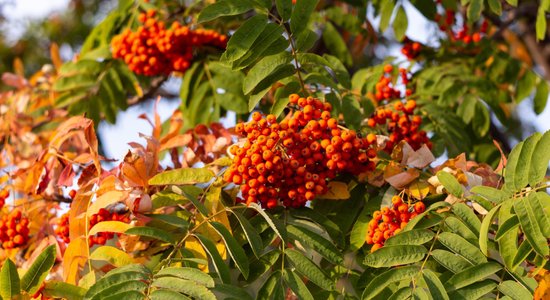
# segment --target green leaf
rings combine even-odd
[[[222,223],[211,221],[209,223],[223,239],[227,249],[231,257],[240,271],[243,275],[245,279],[248,277],[249,271],[249,265],[247,256],[243,249],[229,231]]]
[[[198,17],[198,23],[201,23],[213,20],[223,16],[229,16],[238,15],[246,12],[254,8],[252,3],[246,0],[238,1],[224,0],[220,0],[204,8],[200,13]]]
[[[467,205],[463,203],[458,203],[454,205],[453,206],[453,211],[468,227],[474,234],[479,235],[481,224],[481,222],[477,216],[474,212],[472,208]]]
[[[544,257],[550,255],[550,250],[546,239],[542,233],[537,221],[536,216],[530,204],[526,198],[515,200],[513,206],[514,210],[517,215],[522,229],[527,239],[535,251],[540,255]]]
[[[473,299],[478,299],[488,294],[495,289],[495,287],[498,285],[491,280],[482,280],[484,281],[474,283],[468,286],[450,293],[449,296],[452,299],[462,299],[466,300]]]
[[[499,248],[499,252],[505,264],[508,268],[512,267],[514,256],[516,255],[517,247],[517,239],[519,230],[517,227],[502,235],[498,242]],[[516,216],[513,213],[513,200],[503,202],[499,214],[498,219],[500,224],[506,224],[507,220]]]
[[[518,5],[518,0],[506,0],[506,2],[515,7],[516,6]]]
[[[363,118],[360,105],[354,96],[347,94],[342,99],[342,111],[346,112],[344,115],[344,120],[348,128],[353,129],[359,130],[360,128],[361,122]]]
[[[161,277],[153,280],[152,286],[157,287],[173,290],[190,296],[196,299],[216,300],[215,295],[209,290],[205,286],[199,285],[193,281],[174,277]]]
[[[20,285],[20,279],[17,270],[17,268],[13,262],[9,258],[5,260],[1,270],[0,271],[0,299],[12,299],[19,295],[20,295],[21,286]]]
[[[130,235],[135,235],[142,236],[150,238],[155,239],[172,244],[178,243],[177,242],[173,235],[170,233],[161,229],[145,226],[138,227],[133,227],[126,230],[125,234]]]
[[[286,242],[286,231],[275,224],[273,220],[269,215],[269,214],[265,212],[263,208],[262,208],[256,203],[251,203],[248,208],[251,208],[257,211],[266,221],[270,227],[275,233],[282,241],[282,242]]]
[[[91,253],[89,258],[92,260],[97,260],[106,261],[113,265],[117,267],[123,266],[135,263],[132,257],[129,256],[129,254],[117,248],[110,246],[102,246],[97,248]]]
[[[126,299],[127,296],[130,299],[144,299],[143,291],[147,288],[147,284],[141,281],[133,280],[129,280],[116,283],[104,289],[99,293],[95,294],[91,299],[95,300],[104,299],[108,299],[108,298],[112,300],[117,299]]]
[[[473,128],[478,137],[482,137],[486,136],[489,130],[490,126],[490,122],[491,122],[488,108],[484,105],[483,105],[481,101],[477,101],[475,105],[475,110],[473,118],[472,123]]]
[[[550,159],[550,151],[546,151],[550,148],[550,131],[547,131],[539,140],[533,152],[531,159],[531,165],[529,171],[529,186],[534,187],[542,181],[545,177],[548,166]]]
[[[250,49],[252,45],[262,32],[268,23],[266,15],[260,14],[249,19],[240,26],[236,32],[232,35],[227,44],[227,47],[220,60],[223,62],[232,62],[244,56]]]
[[[536,114],[540,114],[545,110],[549,95],[549,88],[548,84],[545,80],[541,80],[537,86],[537,88],[534,99],[534,110]]]
[[[233,215],[235,216],[241,225],[242,229],[253,252],[256,257],[259,258],[263,249],[263,244],[262,240],[260,236],[256,230],[244,216],[232,210]]]
[[[292,0],[276,0],[276,4],[277,10],[283,21],[286,21],[290,19],[292,13],[293,5]]]
[[[154,176],[147,182],[151,185],[184,185],[200,183],[204,183],[210,181],[215,175],[212,171],[205,168],[181,168],[177,169],[165,171]]]
[[[278,54],[267,56],[263,58],[249,71],[247,75],[243,81],[243,93],[248,94],[254,90],[259,85],[271,75],[286,69],[288,66],[292,66],[293,71],[294,70],[293,66],[288,64],[293,60],[291,54],[285,51]],[[269,85],[270,86],[273,81],[271,81]]]
[[[309,259],[299,252],[293,249],[286,249],[284,253],[292,264],[300,273],[306,277],[311,281],[320,287],[324,289],[329,291],[334,289],[334,282],[325,275],[322,270]]]
[[[440,264],[447,269],[454,273],[458,273],[472,266],[473,265],[460,256],[452,253],[448,251],[439,249],[436,249],[431,251],[431,257],[433,258]]]
[[[345,243],[344,239],[343,234],[338,225],[321,213],[317,211],[307,207],[303,207],[298,209],[291,209],[290,214],[295,218],[299,219],[303,219],[311,221],[321,226],[330,236],[335,243],[339,246],[343,247]]]
[[[523,141],[523,146],[520,153],[517,164],[514,170],[515,174],[514,180],[512,183],[516,190],[519,190],[523,188],[528,184],[530,167],[532,163],[531,160],[535,149],[537,144],[542,136],[543,135],[537,132],[529,137]]]
[[[496,241],[500,240],[503,236],[511,230],[518,227],[519,225],[519,219],[515,215],[504,221],[506,222],[501,223],[496,233],[495,238]]]
[[[518,167],[518,163],[520,156],[521,150],[525,142],[520,142],[514,147],[508,157],[505,169],[504,170],[504,176],[505,182],[504,189],[508,191],[515,192],[523,187],[516,187],[515,182],[522,179],[516,179],[516,168]]]
[[[193,281],[201,285],[205,286],[209,288],[213,288],[215,284],[213,279],[208,274],[201,271],[197,269],[188,267],[166,267],[155,274],[155,278],[156,277],[170,276]]]
[[[330,53],[331,53],[337,57],[346,65],[351,66],[352,62],[352,57],[344,40],[336,28],[332,24],[330,21],[325,24],[325,28],[322,37],[325,44]]]
[[[384,32],[387,28],[389,24],[395,5],[395,1],[393,0],[386,0],[388,1],[383,1],[381,2],[380,13],[380,22],[379,26],[381,32]]]
[[[496,204],[498,204],[505,200],[509,197],[509,193],[506,192],[492,187],[486,186],[474,186],[470,191],[470,192],[478,195]]]
[[[291,15],[290,22],[291,33],[295,36],[307,28],[310,18],[316,7],[319,1],[320,0],[299,0],[295,5]]]
[[[377,268],[386,267],[390,267],[400,265],[410,264],[419,261],[423,259],[427,253],[427,249],[423,246],[419,245],[398,245],[394,246],[385,246],[367,255],[363,263],[371,267]]]
[[[140,300],[144,299],[145,295],[142,293],[137,291],[131,290],[127,290],[129,291],[119,292],[115,293],[117,294],[110,294],[110,296],[103,297],[100,299],[109,300],[116,300],[120,299],[131,300]]]
[[[86,294],[86,290],[84,288],[63,282],[57,281],[50,281],[45,283],[45,287],[43,293],[46,297],[54,298],[61,298],[71,300],[76,300],[83,299],[84,295]],[[9,299],[8,297],[3,299]]]
[[[285,269],[284,271],[283,269],[283,279],[299,299],[309,300],[313,300],[315,299],[302,280],[297,274],[289,270]]]
[[[404,280],[411,280],[411,278],[417,274],[419,270],[419,266],[408,266],[402,267],[392,268],[385,272],[372,279],[365,289],[361,298],[364,299],[372,299],[383,291],[390,284]]]
[[[103,292],[111,287],[121,283],[132,281],[137,282],[148,280],[148,275],[140,272],[132,271],[128,271],[125,269],[118,268],[110,272],[105,276],[97,281],[94,285],[92,285],[85,295],[84,299],[94,299]],[[132,267],[134,265],[128,265]]]
[[[478,235],[477,235],[470,230],[462,221],[457,218],[453,216],[450,216],[445,219],[445,224],[451,232],[455,233],[469,241],[471,243],[475,245],[477,245],[478,241]]]
[[[404,8],[400,5],[398,8],[397,13],[393,22],[393,28],[395,37],[397,41],[402,41],[405,36],[406,31],[408,27],[408,20],[406,12]]]
[[[519,103],[521,101],[528,97],[531,93],[533,89],[534,89],[537,82],[537,77],[535,73],[531,70],[527,69],[525,75],[520,78],[519,78],[516,89],[515,101]]]
[[[280,270],[276,270],[269,276],[263,284],[258,291],[257,298],[255,298],[259,300],[262,299],[271,299],[274,294],[274,292],[279,284],[280,284],[280,280],[282,275]]]
[[[249,66],[260,58],[282,52],[288,48],[289,42],[283,37],[284,27],[274,23],[268,23],[258,38],[254,42],[250,49],[244,56],[237,60],[233,61],[231,67],[234,69],[242,69]]]
[[[544,40],[546,35],[547,19],[546,15],[546,11],[544,9],[542,3],[539,7],[537,14],[536,21],[536,34],[537,40]]]
[[[364,245],[367,232],[368,228],[368,223],[372,217],[370,215],[371,213],[367,207],[364,207],[354,224],[350,234],[350,250],[355,251],[359,249]]]
[[[331,262],[335,264],[343,264],[344,262],[341,252],[329,241],[320,235],[314,232],[300,226],[288,225],[287,228],[288,236],[292,239],[298,241],[305,246],[309,247],[314,250],[326,259]]]
[[[527,240],[526,240],[522,242],[518,248],[513,260],[512,264],[511,269],[514,270],[522,263],[525,261],[533,250],[533,249],[530,244]]]
[[[86,73],[82,74],[76,74],[70,77],[59,77],[55,82],[53,88],[56,92],[60,92],[79,89],[85,89],[89,88],[97,83],[97,77],[93,74]]]
[[[241,287],[236,285],[222,284],[217,284],[214,288],[213,290],[219,294],[222,294],[228,297],[223,299],[234,299],[247,300],[251,300],[253,299],[244,288]]]
[[[498,271],[502,269],[501,265],[495,262],[486,262],[473,266],[454,275],[445,283],[446,291],[451,292],[460,289],[494,274]]]
[[[22,290],[32,295],[38,290],[43,282],[47,276],[55,261],[56,253],[56,245],[51,245],[44,249],[42,253],[38,256],[22,278],[20,286]]]
[[[545,207],[548,208],[548,206],[545,206],[543,202],[543,196],[539,193],[530,193],[526,201],[532,210],[534,214],[542,233],[546,238],[550,238],[550,218],[547,212],[545,212]]]
[[[534,297],[533,296],[529,290],[528,290],[522,285],[514,281],[510,280],[506,280],[506,281],[501,282],[499,286],[498,285],[498,290],[504,294],[504,295],[508,296],[514,300],[532,299]]]
[[[471,0],[467,10],[467,15],[468,21],[472,22],[476,22],[480,17],[484,7],[484,1],[482,0]]]
[[[439,234],[438,239],[443,245],[452,251],[461,256],[473,264],[480,264],[488,261],[480,250],[476,247],[463,238],[456,234],[447,232],[443,232]]]
[[[496,214],[500,208],[500,206],[497,206],[493,208],[484,216],[479,235],[479,244],[481,252],[487,256],[488,256],[488,236],[490,225],[491,225]]]
[[[190,300],[192,299],[179,293],[171,290],[158,289],[154,291],[150,294],[150,296],[151,300]]]
[[[222,258],[215,245],[209,238],[203,235],[199,234],[193,234],[199,241],[202,245],[204,249],[212,259],[214,267],[222,282],[228,284],[231,282],[229,268],[225,262]]]
[[[461,199],[463,195],[463,191],[462,187],[458,181],[454,176],[447,172],[443,171],[439,171],[437,174],[437,177],[441,183],[449,193]]]
[[[501,15],[502,11],[502,8],[500,0],[488,0],[488,4],[490,9],[497,15]]]
[[[430,241],[434,238],[435,234],[432,231],[423,229],[413,229],[413,230],[402,232],[391,237],[385,242],[384,246],[407,245],[421,245]]]
[[[475,115],[475,111],[476,105],[478,102],[477,98],[471,94],[467,94],[463,96],[463,100],[459,105],[458,109],[457,110],[457,115],[461,117],[463,121],[467,124],[471,122],[471,121]]]
[[[435,299],[448,300],[449,298],[445,289],[445,288],[439,278],[434,272],[429,269],[425,268],[422,272],[424,280],[425,281],[428,288],[431,296]]]

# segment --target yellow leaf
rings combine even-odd
[[[350,195],[347,184],[343,182],[333,181],[332,181],[328,183],[328,189],[327,193],[324,194],[319,196],[320,199],[337,200],[343,200],[347,199],[351,196]]]
[[[409,185],[409,195],[416,199],[421,200],[428,196],[430,192],[430,186],[427,182],[423,181],[415,181]]]
[[[80,268],[86,264],[87,260],[88,247],[83,237],[79,237],[81,238],[71,239],[71,241],[68,245],[65,251],[62,262],[63,268],[63,277],[65,282],[72,284],[77,284]]]
[[[100,232],[104,232],[123,233],[127,230],[132,227],[132,226],[126,223],[118,221],[104,221],[98,223],[92,227],[88,234],[90,236],[92,236]]]
[[[125,252],[114,247],[110,246],[101,246],[94,251],[90,256],[90,260],[97,260],[106,261],[115,266],[118,267],[134,263],[136,261]]]
[[[101,208],[104,208],[111,204],[116,203],[122,201],[126,198],[128,193],[124,191],[119,191],[113,190],[115,191],[110,191],[98,197],[90,206],[87,211],[88,216],[90,216],[97,213]]]
[[[195,237],[190,237],[186,240],[185,244],[185,248],[191,252],[192,252],[195,257],[198,258],[208,261],[208,257],[201,244]],[[199,269],[200,269],[205,272],[208,272],[208,265],[199,265]]]

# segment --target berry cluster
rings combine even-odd
[[[425,206],[423,202],[418,202],[413,205],[406,204],[401,197],[396,195],[392,199],[393,207],[384,207],[379,211],[374,211],[373,218],[368,224],[367,236],[365,237],[367,244],[372,244],[371,253],[382,247],[387,239],[401,231],[406,226],[408,222],[419,214],[425,211]]]
[[[0,221],[0,240],[3,249],[10,249],[20,247],[26,244],[29,238],[29,221],[27,217],[23,217],[21,210],[15,209],[7,215],[4,215]]]
[[[417,115],[412,116],[416,107],[416,102],[413,100],[408,100],[404,103],[400,100],[398,100],[393,103],[393,110],[388,107],[378,107],[373,115],[368,121],[368,125],[373,128],[375,128],[379,125],[386,125],[387,133],[389,137],[384,150],[388,152],[391,152],[394,146],[398,144],[401,140],[405,140],[413,149],[418,150],[424,143],[431,149],[432,145],[425,131],[419,129],[423,119]]]
[[[90,229],[95,225],[100,222],[107,221],[120,221],[126,223],[130,222],[129,216],[124,214],[112,213],[106,209],[101,208],[98,213],[91,216],[90,219]],[[105,245],[106,241],[114,237],[114,232],[101,232],[96,235],[89,237],[89,246],[91,247],[94,245]]]
[[[142,25],[134,32],[128,29],[113,38],[111,44],[114,58],[123,59],[130,69],[137,74],[141,74],[149,76],[163,75],[167,75],[173,71],[183,72],[190,67],[193,56],[193,52],[195,48],[206,46],[212,46],[222,48],[226,47],[227,37],[212,30],[199,29],[193,30],[186,26],[182,25],[177,21],[172,24],[170,28],[166,28],[164,22],[156,20],[156,11],[152,10],[140,14],[138,20]]]
[[[457,41],[461,41],[466,44],[468,44],[472,42],[476,43],[481,40],[483,35],[487,32],[489,23],[485,19],[481,24],[478,31],[471,29],[465,21],[462,26],[455,26],[456,22],[455,11],[451,9],[445,9],[445,16],[437,14],[436,15],[434,20],[439,24],[439,29],[443,32],[447,33],[451,41],[455,42]]]
[[[393,65],[388,64],[383,67],[384,73],[376,84],[375,87],[375,97],[377,101],[390,100],[396,98],[401,98],[401,93],[398,89],[393,82],[393,78],[392,74],[393,70]],[[409,83],[408,73],[406,69],[403,68],[399,68],[400,77],[403,84],[406,85]],[[406,89],[406,95],[408,96],[412,94],[412,90]]]
[[[4,189],[5,190],[0,190],[0,210],[5,205],[5,201],[9,196],[9,191]]]
[[[407,38],[404,43],[404,45],[402,49],[401,48],[401,53],[407,57],[407,59],[412,60],[416,58],[420,54],[421,48],[421,44],[417,42],[412,41]]]
[[[294,94],[289,97],[291,107],[295,109],[287,118],[279,123],[274,115],[268,115],[264,119],[260,113],[254,113],[250,122],[237,124],[236,132],[247,139],[241,147],[232,147],[230,150],[234,157],[233,163],[224,176],[225,181],[239,185],[244,199],[242,201],[248,204],[258,202],[268,208],[272,208],[277,205],[279,198],[285,207],[300,207],[305,205],[307,201],[327,192],[327,182],[342,173],[357,174],[374,169],[375,165],[370,159],[376,157],[376,151],[368,148],[370,144],[366,138],[362,138],[354,131],[339,127],[337,120],[331,117],[332,105],[311,97],[303,98]]]
[[[57,226],[55,230],[55,233],[63,242],[68,243],[70,242],[69,231],[70,233],[69,226],[69,213],[64,213],[58,221]]]

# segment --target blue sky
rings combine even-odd
[[[128,142],[136,141],[140,141],[139,134],[141,132],[147,134],[151,132],[150,126],[144,121],[136,118],[138,115],[145,112],[151,116],[153,109],[153,103],[152,102],[143,106],[133,107],[126,111],[120,113],[117,119],[117,124],[112,125],[108,124],[100,124],[99,128],[99,132],[103,140],[107,146],[106,153],[110,158],[121,159],[128,150]],[[42,17],[58,10],[63,10],[67,8],[68,0],[16,0],[14,4],[5,8],[5,14],[8,18],[8,25],[14,37],[21,33],[28,18],[37,18]],[[409,20],[409,26],[406,33],[411,39],[430,44],[434,41],[433,29],[420,13],[409,7],[407,13]],[[518,108],[518,114],[521,115],[523,120],[532,120],[538,131],[550,130],[550,104],[541,115],[537,116],[533,113],[531,103],[527,100],[521,103]],[[161,104],[159,108],[159,113],[163,120],[167,119],[178,105],[177,101],[169,102],[165,100],[161,100]],[[399,49],[390,49],[390,55],[400,56]]]

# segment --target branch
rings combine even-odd
[[[127,102],[129,106],[135,105],[146,101],[149,99],[154,97],[155,95],[159,90],[163,84],[163,83],[167,81],[168,77],[166,76],[161,76],[163,77],[158,77],[152,80],[151,85],[149,90],[140,97],[141,96],[135,96],[129,99],[128,100]]]

